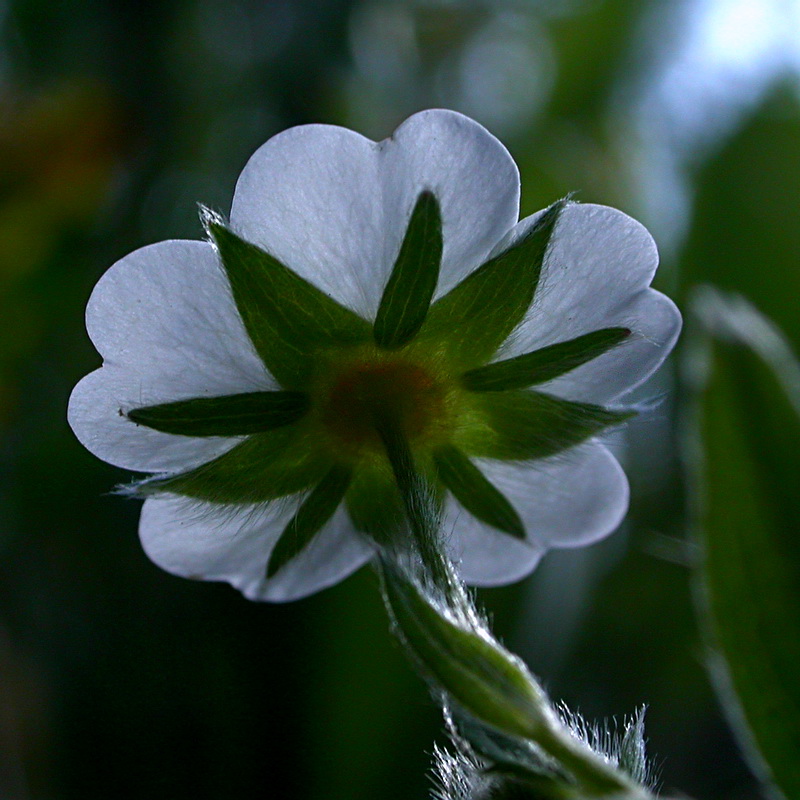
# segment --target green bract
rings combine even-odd
[[[399,634],[421,669],[435,686],[443,688],[458,705],[477,719],[500,731],[523,738],[535,738],[549,723],[543,692],[530,676],[524,664],[495,641],[477,619],[458,618],[455,611],[440,605],[426,595],[414,582],[387,563],[382,574],[386,602]]]
[[[182,473],[143,481],[137,489],[142,496],[165,491],[195,499],[226,504],[263,504],[304,490],[310,493],[279,538],[266,568],[269,578],[306,547],[344,500],[356,529],[378,540],[401,530],[403,492],[398,492],[386,430],[407,442],[414,466],[436,493],[450,492],[472,514],[505,535],[524,539],[525,527],[508,499],[480,471],[470,459],[529,460],[552,456],[627,418],[631,413],[569,401],[524,388],[562,375],[617,346],[630,334],[625,328],[606,329],[505,361],[488,364],[528,310],[565,201],[556,202],[515,242],[483,264],[432,305],[443,247],[441,213],[435,194],[427,189],[418,196],[373,324],[334,300],[267,252],[243,240],[219,219],[206,213],[207,230],[217,248],[239,312],[256,352],[284,389],[214,398],[197,398],[127,411],[130,420],[163,432],[196,436],[247,436],[222,456]]]

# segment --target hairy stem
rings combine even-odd
[[[432,489],[421,473],[416,469],[411,448],[398,422],[387,412],[376,419],[376,428],[383,444],[400,494],[414,546],[426,573],[445,598],[452,598],[454,589],[454,576],[440,539],[440,515]]]

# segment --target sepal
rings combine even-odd
[[[329,348],[351,346],[369,341],[371,334],[370,325],[350,309],[346,308],[264,250],[242,239],[218,218],[206,215],[204,221],[209,234],[219,253],[236,304],[252,343],[271,374],[287,389],[305,389],[315,371],[319,357]]]
[[[527,231],[504,251],[490,259],[469,275],[446,295],[434,303],[419,334],[421,339],[434,341],[447,352],[452,360],[466,368],[485,363],[489,360],[514,329],[523,319],[532,303],[549,247],[562,211],[568,204],[568,199],[557,201],[544,211]]]

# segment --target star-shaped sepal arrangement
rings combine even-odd
[[[680,314],[670,300],[650,287],[659,260],[654,241],[642,225],[614,208],[566,201],[519,220],[520,173],[506,148],[482,126],[456,112],[433,108],[411,116],[388,138],[377,143],[344,128],[307,124],[278,133],[255,152],[239,176],[228,221],[206,212],[206,241],[159,241],[124,256],[101,277],[87,305],[86,324],[104,365],[79,381],[70,399],[68,419],[79,440],[95,455],[123,469],[150,476],[127,490],[145,498],[138,529],[144,550],[156,564],[180,576],[227,581],[253,600],[289,601],[339,582],[382,550],[410,540],[406,529],[422,495],[439,516],[426,527],[442,531],[439,544],[467,584],[482,586],[508,584],[528,574],[548,549],[589,545],[616,529],[628,505],[625,473],[597,435],[629,414],[614,403],[653,374],[668,354],[680,331]]]
[[[523,540],[530,535],[513,503],[480,469],[483,460],[534,463],[560,454],[632,416],[630,410],[568,400],[536,388],[624,345],[633,335],[627,327],[604,327],[505,359],[504,346],[531,311],[539,282],[568,200],[559,201],[531,220],[526,230],[435,300],[445,240],[440,205],[434,190],[421,190],[408,213],[408,221],[373,322],[349,309],[262,248],[246,241],[214,214],[204,211],[203,219],[251,344],[280,389],[194,398],[122,410],[133,424],[180,437],[236,437],[236,444],[222,454],[188,470],[154,476],[134,484],[130,490],[140,496],[167,494],[221,506],[263,506],[296,496],[296,508],[269,552],[264,578],[269,581],[308,547],[338,509],[344,506],[353,527],[380,548],[399,546],[398,537],[409,535],[405,521],[412,517],[415,491],[429,492],[440,506],[448,494],[470,515],[502,536]]]

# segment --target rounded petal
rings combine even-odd
[[[355,132],[339,127],[315,124],[291,128],[276,135],[259,148],[249,160],[238,180],[230,217],[232,226],[242,237],[266,250],[286,265],[336,299],[354,309],[363,310],[365,299],[363,282],[383,260],[384,217],[379,169],[379,146]]]
[[[387,220],[400,221],[399,229],[395,226],[382,281],[387,280],[413,206],[421,190],[432,189],[441,204],[444,247],[437,296],[445,294],[483,262],[499,239],[518,221],[520,180],[516,164],[502,143],[479,124],[465,116],[453,111],[429,110],[414,115],[407,120],[383,144],[383,177]]]
[[[70,399],[68,419],[79,440],[95,455],[120,467],[141,471],[167,471],[185,469],[211,459],[236,443],[237,439],[195,438],[160,433],[132,423],[124,414],[132,408],[196,397],[222,395],[277,387],[253,349],[240,318],[214,250],[209,243],[189,241],[166,241],[137,250],[113,265],[100,279],[89,300],[86,317],[89,336],[104,359],[104,366],[84,378],[75,388]]]
[[[143,549],[152,561],[170,573],[187,578],[228,582],[251,600],[289,601],[307,596],[340,581],[370,559],[374,551],[366,541],[354,534],[345,510],[341,506],[305,550],[269,580],[265,577],[269,555],[279,536],[296,510],[297,500],[264,507],[230,508],[195,503],[175,496],[148,499],[143,506],[139,529]]]
[[[459,566],[459,572],[467,583],[480,586],[504,585],[520,579],[532,571],[547,549],[575,547],[591,544],[615,530],[627,512],[629,492],[627,480],[618,462],[602,444],[589,442],[553,457],[532,462],[504,462],[484,459],[476,461],[487,477],[510,501],[522,519],[527,532],[527,539],[522,541],[489,527],[463,510],[453,499],[449,497],[445,521],[445,532],[452,532],[450,551]]]
[[[664,295],[652,289],[646,289],[629,298],[629,302],[615,310],[612,318],[602,327],[627,327],[633,332],[625,342],[603,355],[560,377],[535,387],[541,390],[571,400],[591,402],[603,404],[613,400],[643,383],[655,372],[672,350],[680,333],[682,322],[681,315],[674,303]]]
[[[657,249],[651,236],[642,225],[620,211],[605,206],[574,204],[565,209],[558,223],[531,309],[499,356],[507,358],[606,327],[630,327],[634,334],[628,342],[590,363],[547,385],[547,389],[571,399],[605,402],[641,383],[654,372],[672,348],[680,330],[681,316],[672,302],[649,287],[658,263]],[[499,247],[504,247],[527,231],[538,215],[520,222]]]
[[[305,125],[288,130],[270,139],[251,157],[237,184],[230,221],[240,235],[263,248],[336,299],[368,317],[374,316],[418,194],[425,189],[433,189],[440,201],[443,221],[444,249],[439,293],[445,292],[482,261],[499,238],[517,221],[519,194],[519,171],[504,146],[481,126],[456,112],[431,109],[408,118],[389,139],[376,143],[346,129],[324,125]]]

